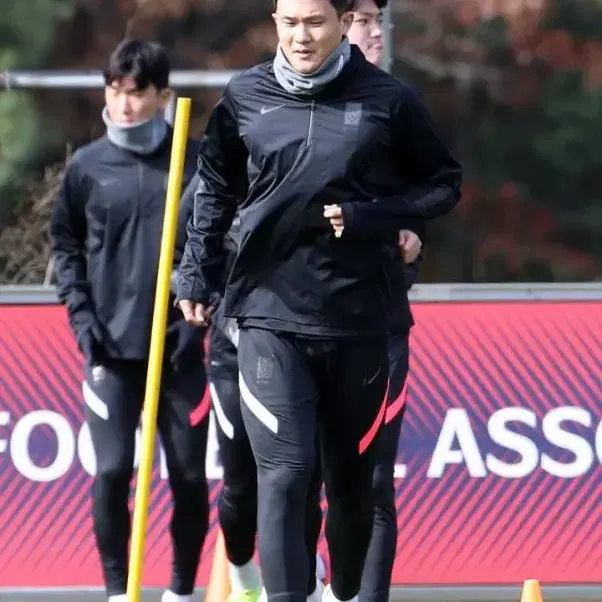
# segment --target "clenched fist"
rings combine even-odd
[[[407,264],[414,262],[418,257],[422,248],[422,241],[414,232],[407,230],[400,230],[399,235],[398,246],[400,250],[403,260]]]

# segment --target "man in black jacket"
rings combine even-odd
[[[86,363],[83,393],[97,464],[93,490],[94,529],[102,563],[107,593],[111,602],[126,601],[128,539],[130,534],[128,499],[134,461],[135,435],[143,403],[172,135],[162,113],[168,98],[169,61],[163,49],[155,44],[126,40],[115,49],[104,74],[106,105],[103,114],[107,135],[78,150],[68,165],[59,195],[52,209],[51,232],[60,299],[66,306],[70,323]],[[191,414],[201,401],[206,383],[203,361],[202,330],[187,324],[175,307],[170,308],[158,421],[174,502],[171,530],[174,551],[171,586],[163,595],[163,602],[188,602],[193,589],[208,520],[208,495],[204,467],[208,420],[191,420]],[[189,139],[185,164],[185,184],[194,176],[198,144]],[[179,239],[192,211],[191,203],[181,208]]]
[[[307,598],[308,560],[304,523],[308,490],[316,459],[315,433],[318,428],[329,507],[326,529],[331,558],[332,579],[325,600],[355,600],[372,529],[372,478],[375,460],[373,442],[386,411],[384,399],[388,378],[387,337],[390,294],[386,249],[397,243],[399,229],[413,229],[414,223],[450,212],[459,199],[460,168],[433,130],[427,114],[413,90],[373,66],[344,38],[352,19],[351,6],[344,0],[277,0],[275,17],[280,45],[275,60],[246,71],[232,80],[210,118],[199,152],[200,181],[178,281],[178,302],[188,322],[205,326],[220,290],[223,261],[223,242],[238,207],[241,221],[241,241],[224,297],[224,316],[235,318],[240,329],[238,345],[239,377],[243,416],[257,465],[259,498],[258,529],[262,570],[268,597],[290,602],[300,602]],[[239,206],[240,183],[248,181],[248,191]]]
[[[397,513],[395,503],[394,473],[402,422],[405,410],[406,387],[409,364],[409,351],[410,329],[413,323],[407,292],[417,279],[418,264],[415,260],[426,235],[426,224],[417,222],[413,224],[416,232],[404,231],[400,233],[401,257],[396,249],[392,249],[391,266],[389,274],[392,293],[390,312],[388,353],[389,357],[389,382],[387,406],[383,422],[375,441],[376,463],[373,479],[374,516],[372,535],[364,566],[359,597],[360,602],[388,602],[397,542]],[[387,0],[360,0],[356,3],[353,22],[348,33],[349,42],[356,45],[370,62],[377,65],[381,62],[384,48],[382,30],[382,10],[387,4]]]
[[[257,490],[256,465],[241,415],[237,357],[238,329],[235,319],[223,317],[223,305],[218,308],[211,321],[209,355],[207,367],[223,472],[223,484],[218,503],[218,516],[225,542],[232,592],[228,602],[254,602],[260,597],[261,573],[254,560],[257,519]],[[397,537],[397,519],[395,507],[394,470],[398,443],[405,406],[405,388],[409,359],[409,330],[413,322],[406,293],[417,278],[417,257],[422,247],[422,241],[416,233],[405,230],[400,233],[399,248],[391,248],[391,269],[392,295],[389,347],[389,385],[387,410],[376,443],[377,459],[373,482],[374,511],[374,528],[363,572],[360,602],[384,601],[388,598]],[[355,10],[353,23],[348,33],[350,43],[357,45],[372,64],[380,64],[383,51],[381,10],[385,5],[384,0],[360,0]],[[306,518],[306,536],[309,549],[310,573],[308,587],[308,601],[321,600],[321,580],[326,576],[321,556],[316,556],[317,568],[314,578],[314,557],[312,552],[319,537],[322,518],[319,496],[319,471],[311,487]],[[238,249],[240,220],[236,217],[225,243],[227,273]],[[198,185],[198,177],[194,177],[181,201],[190,205]],[[422,237],[425,229],[422,223]]]

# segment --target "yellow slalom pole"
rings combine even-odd
[[[173,266],[173,259],[178,220],[178,211],[181,193],[186,148],[190,116],[191,102],[190,98],[178,98],[177,102],[166,199],[152,327],[142,423],[142,436],[135,501],[127,590],[127,602],[140,602],[143,560],[156,430],[157,414],[160,390],[170,288],[170,279]]]

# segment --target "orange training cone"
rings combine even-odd
[[[543,602],[541,587],[539,581],[534,579],[530,579],[525,581],[524,580],[521,597],[521,602]]]
[[[223,535],[221,529],[219,529],[214,548],[211,571],[204,601],[207,602],[226,602],[231,592],[231,588],[229,576],[229,568]]]

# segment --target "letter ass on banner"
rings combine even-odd
[[[549,583],[599,582],[602,564],[602,395],[600,373],[602,362],[602,308],[599,303],[492,303],[418,304],[414,309],[417,324],[412,333],[411,375],[408,388],[407,407],[395,473],[399,532],[394,584],[513,584],[532,576]],[[96,586],[102,583],[92,531],[90,493],[96,460],[84,416],[81,364],[62,308],[56,306],[0,307],[0,542],[0,587]],[[158,450],[150,503],[144,583],[149,586],[167,585],[170,567],[170,500],[164,457]],[[199,573],[199,586],[207,583],[217,525],[215,504],[221,477],[216,439],[212,429],[206,461],[212,506],[211,525]]]

